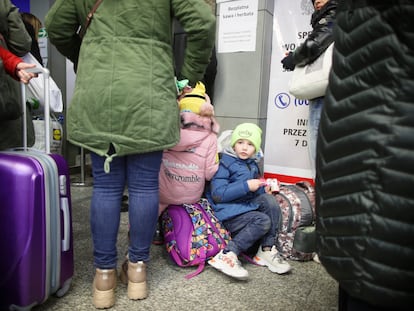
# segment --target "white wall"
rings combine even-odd
[[[253,52],[245,52],[217,54],[218,66],[218,71],[215,84],[215,96],[214,100],[217,119],[220,123],[222,131],[233,128],[238,124],[244,122],[250,122],[257,123],[264,131],[264,138],[267,118],[268,85],[270,73],[270,62],[272,38],[273,12],[274,0],[259,0],[258,9],[258,20],[256,38],[256,50]],[[220,9],[220,5],[218,5],[217,14],[217,18],[219,21]]]

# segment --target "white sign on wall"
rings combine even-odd
[[[308,113],[308,101],[297,99],[288,92],[288,82],[293,72],[283,70],[281,61],[288,51],[292,51],[303,42],[311,30],[310,19],[313,12],[312,2],[308,0],[275,0],[274,11],[271,68],[269,84],[269,90],[264,167],[265,174],[270,176],[274,175],[283,181],[292,181],[296,178],[301,179],[313,179],[308,150],[308,135],[307,131]]]
[[[247,51],[255,51],[256,47],[257,11],[258,13],[258,0],[240,0],[234,1],[225,2],[220,4],[219,14],[217,52],[220,53],[227,53]]]
[[[47,67],[48,63],[48,36],[45,28],[41,28],[39,31],[38,36],[38,42],[41,58],[42,56],[42,62],[44,67]]]

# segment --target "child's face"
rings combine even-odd
[[[319,10],[330,0],[315,0],[314,5],[315,10]]]
[[[238,140],[237,140],[233,148],[236,154],[240,159],[245,160],[251,158],[255,153],[255,146],[248,140],[244,139],[240,139]]]

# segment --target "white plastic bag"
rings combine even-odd
[[[28,90],[27,98],[33,97],[35,99],[39,100],[42,111],[44,106],[44,93],[43,89],[44,85],[44,78],[42,74],[37,77],[30,80],[27,86],[27,92]],[[55,112],[63,112],[63,102],[61,90],[58,87],[52,77],[49,77],[50,85],[50,109]],[[37,67],[42,67],[42,66],[31,53],[27,53],[26,55],[21,58],[25,61],[23,62],[29,63],[36,64]]]
[[[56,119],[52,117],[50,121],[50,152],[54,154],[62,154],[63,127]],[[46,151],[45,144],[45,120],[40,119],[33,120],[35,135],[35,143],[32,148],[38,150],[45,152]]]
[[[302,67],[296,66],[289,82],[289,92],[297,98],[300,99],[310,100],[315,98],[324,96],[328,85],[329,75],[332,63],[332,59],[333,43],[312,63]]]

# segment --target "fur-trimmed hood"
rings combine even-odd
[[[219,126],[214,117],[203,117],[191,112],[182,112],[181,115],[181,120],[180,140],[178,144],[168,150],[181,151],[196,150],[200,146],[204,144],[207,140],[211,139],[212,134],[216,139]]]
[[[216,120],[213,116],[209,117],[203,116],[190,112],[183,112],[179,115],[181,115],[181,127],[184,129],[190,128],[210,131],[216,133],[214,134],[218,134],[220,128],[219,125]]]

